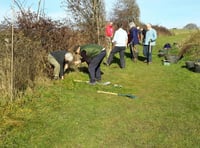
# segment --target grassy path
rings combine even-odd
[[[105,86],[98,85],[92,86],[82,83],[77,83],[73,81],[75,79],[88,80],[88,74],[81,72],[73,72],[68,74],[63,81],[49,82],[41,82],[36,88],[33,95],[29,94],[23,99],[10,106],[9,111],[4,108],[0,125],[0,147],[53,147],[57,148],[70,147],[126,147],[194,147],[199,147],[200,143],[200,101],[199,97],[200,83],[200,75],[183,68],[184,64],[184,59],[178,63],[168,66],[163,66],[160,58],[156,56],[158,48],[161,48],[165,40],[160,37],[157,47],[154,51],[153,64],[147,65],[141,61],[134,63],[127,57],[125,70],[121,70],[115,62],[109,67],[102,65],[103,77],[103,81],[110,81],[113,83],[122,85],[122,88],[111,85]],[[136,95],[137,99],[130,99],[125,97],[101,94],[96,93],[99,90],[121,93],[130,93]],[[174,41],[174,37],[168,37],[166,38],[170,42]],[[176,40],[179,41],[179,36]]]

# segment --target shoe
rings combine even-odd
[[[101,81],[101,79],[96,79],[96,82],[100,83]]]
[[[102,63],[107,66],[108,66],[110,65],[106,62]]]
[[[60,78],[58,76],[54,76],[53,80],[58,80]]]
[[[137,59],[135,58],[131,60],[134,62],[137,62]]]
[[[147,60],[144,60],[144,63],[147,63]]]
[[[96,85],[96,82],[89,82],[90,85]]]

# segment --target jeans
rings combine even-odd
[[[125,68],[125,63],[124,52],[126,48],[125,46],[121,47],[117,46],[115,46],[112,50],[108,58],[107,63],[109,65],[110,65],[113,59],[114,55],[118,52],[119,52],[120,58],[120,66],[121,68]]]
[[[143,51],[144,57],[147,57],[145,58],[149,61],[147,62],[152,62],[152,54],[153,46],[145,45],[143,47]],[[149,49],[150,46],[150,51]],[[149,52],[148,53],[148,51],[149,51]]]
[[[106,55],[106,50],[103,51],[92,59],[90,62],[89,64],[88,62],[88,68],[90,80],[90,83],[93,83],[97,80],[101,80],[101,73],[100,64],[101,64],[103,60]]]

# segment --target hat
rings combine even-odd
[[[73,56],[72,53],[68,52],[65,54],[65,60],[71,62],[73,60]]]
[[[129,25],[130,28],[135,27],[135,23],[134,22],[130,22]]]

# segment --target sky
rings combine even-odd
[[[140,9],[140,20],[144,23],[150,23],[154,25],[165,26],[163,27],[172,28],[181,28],[188,24],[189,23],[193,23],[200,27],[200,0],[136,0],[137,3]],[[45,1],[45,6],[44,8],[45,14],[53,19],[61,19],[65,17],[66,13],[62,7],[61,6],[61,2],[64,0],[42,0]],[[8,17],[13,15],[11,7],[12,5],[12,0],[0,0],[0,21],[2,21],[4,16]],[[38,1],[40,0],[20,0],[23,2],[28,2],[23,4],[24,7],[30,7],[33,11],[37,12]],[[113,8],[113,4],[116,3],[116,0],[105,0],[106,11],[108,12]],[[18,8],[14,8],[15,11]]]

